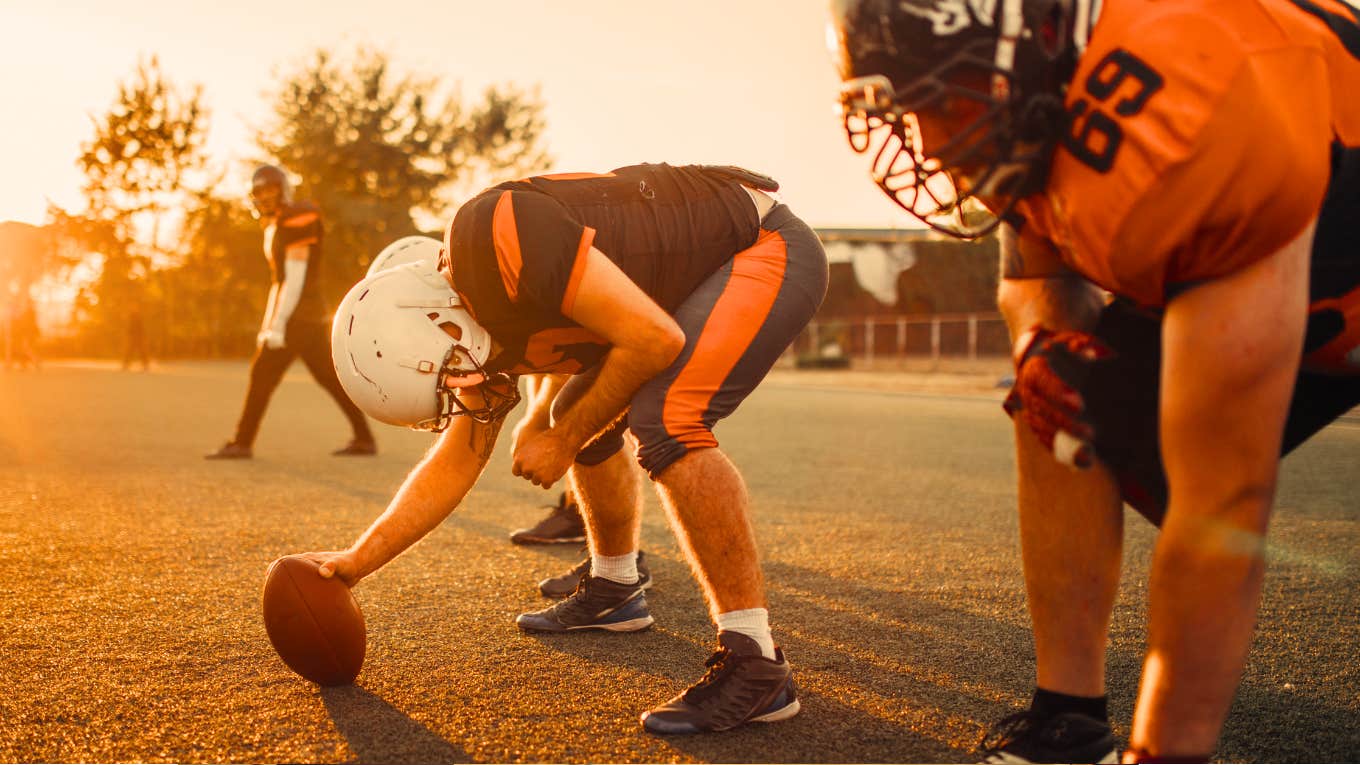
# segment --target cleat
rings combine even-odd
[[[346,446],[332,452],[332,456],[373,456],[377,454],[377,450],[376,443],[371,440],[357,440],[351,440]]]
[[[724,731],[752,722],[778,722],[795,716],[801,708],[791,670],[781,650],[776,648],[776,659],[765,658],[754,640],[735,632],[719,632],[719,649],[706,661],[707,673],[694,685],[665,704],[643,713],[640,721],[647,732],[658,734],[683,734]]]
[[[232,441],[228,441],[215,452],[209,453],[204,455],[204,459],[211,460],[250,459],[253,457],[252,449],[250,446],[238,444]]]
[[[526,631],[558,633],[588,629],[599,629],[617,632],[631,632],[645,629],[653,624],[654,620],[648,610],[643,590],[636,584],[622,584],[598,577],[587,575],[581,578],[574,592],[567,598],[543,610],[520,614],[516,619],[517,626]]]
[[[541,580],[538,584],[539,591],[543,596],[555,599],[564,598],[572,594],[583,577],[589,572],[592,559],[588,556],[562,575]],[[645,554],[639,550],[637,558],[637,565],[639,576],[637,586],[644,590],[650,588],[653,583],[649,570],[645,563]]]
[[[1089,716],[1076,713],[1065,713],[1043,718],[1028,709],[1003,718],[990,729],[979,746],[981,762],[999,765],[1011,763],[1118,763],[1119,753],[1109,724]]]
[[[585,525],[578,506],[573,502],[568,501],[566,493],[563,491],[556,506],[552,506],[548,515],[533,527],[515,530],[509,537],[514,544],[537,544],[580,543],[585,541]]]

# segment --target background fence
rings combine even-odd
[[[917,315],[881,315],[841,319],[812,321],[793,345],[793,351],[800,360],[846,358],[861,362],[908,359],[937,361],[945,358],[975,360],[982,358],[1007,357],[1011,349],[1005,322],[999,313],[993,312]]]

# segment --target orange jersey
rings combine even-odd
[[[1082,55],[1066,99],[1071,125],[1055,155],[1045,191],[1020,202],[1021,236],[1050,242],[1070,268],[1106,289],[1146,307],[1161,308],[1182,289],[1235,272],[1278,251],[1317,219],[1307,363],[1334,371],[1360,373],[1360,139],[1360,25],[1355,8],[1342,0],[1106,0],[1088,48]]]

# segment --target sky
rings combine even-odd
[[[227,193],[243,193],[255,152],[252,135],[267,123],[269,95],[281,72],[290,71],[319,47],[345,52],[363,44],[386,52],[403,72],[435,75],[471,96],[493,82],[540,88],[546,106],[548,150],[555,159],[554,171],[600,171],[637,162],[740,164],[779,179],[784,201],[813,226],[917,227],[868,180],[868,158],[853,153],[846,144],[835,102],[838,81],[825,44],[826,0],[690,0],[669,3],[615,0],[418,1],[154,0],[51,0],[46,3],[0,1],[0,220],[42,221],[48,200],[68,208],[80,208],[79,146],[93,135],[92,119],[108,110],[119,82],[129,78],[140,56],[156,55],[166,75],[179,87],[201,84],[212,117],[207,150],[214,161],[230,168]]]

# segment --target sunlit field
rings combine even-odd
[[[934,395],[852,389],[836,379],[810,387],[786,372],[762,388],[717,433],[748,480],[771,599],[772,627],[794,666],[804,711],[788,722],[722,734],[663,738],[643,734],[636,715],[691,683],[713,636],[701,599],[654,499],[649,502],[642,538],[657,583],[648,595],[657,626],[641,634],[527,636],[514,628],[514,614],[542,606],[534,582],[577,561],[578,549],[521,548],[508,544],[508,530],[532,523],[554,496],[510,475],[505,443],[466,504],[429,538],[355,590],[369,624],[369,654],[356,687],[321,691],[291,673],[275,656],[262,629],[259,596],[266,565],[279,554],[347,545],[380,511],[430,436],[381,427],[377,458],[332,458],[349,433],[334,406],[298,365],[275,395],[251,462],[209,463],[200,458],[229,435],[247,381],[244,363],[161,365],[148,374],[69,364],[0,375],[0,761],[651,761],[802,762],[965,761],[986,726],[1024,703],[1034,680],[1016,531],[1010,428],[994,394]],[[1217,756],[1227,760],[1288,761],[1353,760],[1360,747],[1360,489],[1360,425],[1343,420],[1284,462],[1258,637]],[[1110,649],[1111,705],[1118,735],[1126,737],[1143,638],[1145,575],[1154,534],[1139,518],[1129,518],[1124,582]]]

